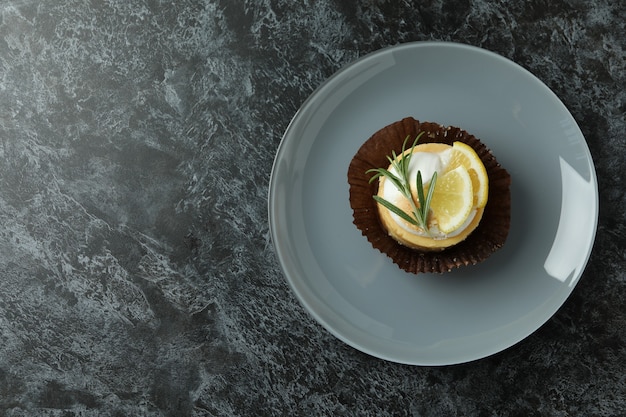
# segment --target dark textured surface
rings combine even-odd
[[[0,415],[93,416],[97,415],[206,416],[256,415],[489,416],[621,416],[626,412],[626,220],[623,178],[626,143],[626,4],[612,0],[452,1],[256,1],[34,2],[22,0],[0,3]],[[327,76],[356,58],[382,47],[415,40],[452,40],[496,51],[532,71],[564,101],[585,134],[597,168],[601,206],[597,239],[589,265],[570,299],[549,322],[521,343],[497,355],[473,363],[443,368],[424,368],[399,365],[372,358],[343,344],[314,322],[291,293],[274,256],[267,225],[267,190],[272,161],[285,127],[302,102]]]

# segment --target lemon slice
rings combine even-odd
[[[461,165],[454,169],[446,172],[438,178],[435,186],[430,206],[432,213],[432,219],[436,221],[440,231],[444,233],[449,233],[461,227],[468,218],[474,205],[474,194],[471,176],[469,172],[465,167]]]
[[[445,170],[450,172],[460,166],[465,167],[469,173],[474,191],[474,204],[476,208],[483,208],[487,203],[488,198],[489,182],[486,170],[481,160],[472,147],[462,142],[453,142],[452,153],[451,158]]]

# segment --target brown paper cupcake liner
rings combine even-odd
[[[402,269],[410,273],[443,273],[462,266],[476,264],[483,261],[504,245],[509,232],[511,203],[510,192],[511,178],[507,171],[501,167],[492,153],[479,139],[458,127],[445,127],[435,123],[418,121],[410,116],[380,129],[363,144],[353,158],[348,169],[349,199],[353,212],[353,222],[356,226],[373,246],[388,257]],[[438,252],[421,252],[407,247],[399,243],[387,234],[379,219],[377,204],[373,198],[378,189],[378,181],[369,183],[370,175],[365,172],[372,168],[387,167],[388,163],[387,157],[394,149],[399,155],[406,137],[413,139],[423,131],[420,143],[439,142],[451,145],[456,141],[464,142],[475,150],[485,166],[489,179],[489,197],[481,221],[478,226],[465,240],[454,246]]]

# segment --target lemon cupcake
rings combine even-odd
[[[476,138],[462,129],[406,118],[378,131],[363,144],[352,160],[348,172],[350,188],[350,203],[353,210],[354,223],[373,246],[388,256],[406,272],[445,272],[457,267],[481,262],[504,244],[510,225],[510,176],[499,164],[489,149]]]

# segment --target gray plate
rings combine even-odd
[[[303,105],[286,130],[274,162],[269,191],[269,219],[272,239],[284,274],[301,303],[319,323],[344,342],[368,354],[391,361],[420,365],[445,365],[471,361],[499,352],[527,337],[549,319],[567,299],[581,275],[592,250],[598,219],[598,193],[594,166],[584,136],[566,107],[545,85],[526,70],[499,55],[468,45],[437,42],[419,42],[383,49],[362,58],[330,77]],[[353,156],[362,143],[377,130],[406,116],[462,128],[482,139],[512,176],[512,224],[506,246],[480,265],[463,268],[445,275],[411,275],[402,271],[369,244],[352,223],[352,214],[348,199],[347,168]]]

